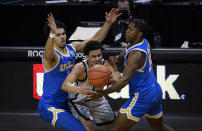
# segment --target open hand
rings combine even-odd
[[[48,16],[47,21],[48,19],[48,25],[50,28],[50,32],[54,34],[55,34],[57,28],[54,17],[52,13],[49,13]]]
[[[122,14],[120,12],[119,14],[119,9],[112,8],[110,12],[108,13],[109,12],[104,13],[106,14],[105,17],[106,21],[109,23],[114,23],[114,22],[117,18],[118,17]]]

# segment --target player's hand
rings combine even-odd
[[[96,93],[97,92],[91,91],[91,89],[83,86],[82,87],[78,87],[79,89],[78,93],[79,92],[81,94],[88,95],[92,95]]]
[[[121,75],[119,71],[116,71],[112,73],[113,77],[112,83],[113,82],[117,82],[121,79]]]
[[[88,83],[88,81],[86,81],[81,87],[77,87],[79,88],[79,91],[77,91],[81,94],[88,95],[92,95],[96,93],[97,92],[92,91],[91,89],[87,87]]]
[[[48,19],[48,25],[50,28],[50,32],[54,34],[55,34],[57,28],[54,17],[52,13],[49,13],[48,16],[47,21]]]
[[[97,91],[93,94],[88,96],[88,98],[86,99],[90,100],[95,101],[105,95],[102,93],[102,90],[98,90],[100,91]]]
[[[117,57],[115,56],[110,56],[108,59],[108,61],[112,67],[113,67],[115,71],[118,71],[118,69],[116,65],[116,64],[118,61],[117,62]]]
[[[119,9],[112,8],[110,12],[108,13],[109,12],[105,12],[105,16],[106,22],[110,23],[114,23],[114,22],[117,18],[118,17],[123,13],[119,13]]]

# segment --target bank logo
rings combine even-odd
[[[171,74],[166,77],[166,66],[164,65],[157,65],[157,80],[161,87],[163,92],[163,99],[170,98],[168,99],[175,100],[183,100],[185,99],[185,95],[183,94],[180,96],[173,84],[176,81],[179,76],[179,74]],[[44,73],[43,72],[43,68],[42,64],[33,64],[33,97],[39,100],[43,93],[43,77]],[[129,97],[129,86],[127,85],[123,88],[122,88],[120,92],[116,92],[109,94],[109,98],[110,97],[114,99],[122,98],[123,99],[128,99]],[[105,86],[104,89],[108,88],[109,87]],[[167,95],[169,96],[166,96]]]
[[[167,98],[166,97],[166,94],[168,94],[170,99],[176,100],[180,100],[181,99],[176,89],[173,84],[177,79],[179,76],[179,74],[170,74],[166,79],[166,67],[163,65],[158,65],[157,68],[157,81],[160,85],[162,89],[163,93],[163,99]]]

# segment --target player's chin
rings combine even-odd
[[[60,47],[66,47],[66,43],[62,43],[61,42]]]
[[[101,60],[100,62],[95,62],[94,65],[98,64],[102,64]]]
[[[126,36],[126,42],[129,42],[129,40]]]

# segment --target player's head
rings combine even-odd
[[[144,38],[146,38],[149,32],[149,27],[145,20],[136,18],[134,18],[130,23],[126,32],[126,41],[131,43],[135,42],[139,42],[140,41]]]
[[[55,23],[56,23],[57,29],[55,35],[56,35],[55,39],[54,43],[55,41],[55,45],[61,48],[67,47],[66,46],[66,35],[65,28],[66,28],[64,23],[60,21],[56,20]],[[50,29],[47,24],[46,24],[44,28],[44,30],[45,34],[49,35]]]
[[[90,66],[94,66],[96,64],[102,64],[102,45],[97,41],[89,41],[85,46],[83,50],[84,52],[84,56],[85,54],[88,61],[88,63]]]

